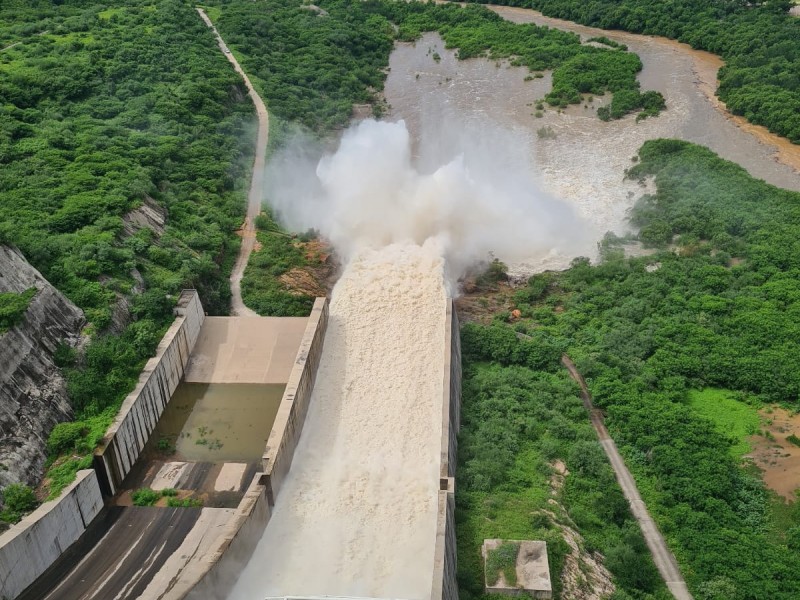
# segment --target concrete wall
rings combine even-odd
[[[267,498],[267,489],[263,482],[264,474],[257,472],[239,505],[234,517],[229,520],[224,530],[219,537],[216,549],[208,555],[194,562],[181,573],[180,577],[163,600],[206,600],[212,598],[224,598],[232,587],[262,536],[271,515],[271,511]]]
[[[457,436],[460,426],[461,388],[461,362],[460,331],[457,313],[452,299],[446,308],[445,353],[444,380],[442,404],[442,426],[440,472],[440,485],[434,558],[434,568],[431,595],[431,600],[458,600],[458,592],[456,580],[456,544],[454,514],[455,504],[455,482],[454,478],[457,460]]]
[[[328,318],[328,301],[324,298],[318,298],[315,302],[274,422],[262,459],[269,504],[273,506],[281,485],[290,467],[295,449],[301,434],[309,404],[323,347]]]
[[[76,480],[63,491],[57,499],[45,503],[6,532],[0,538],[0,598],[13,599],[32,583],[74,542],[83,534],[86,528],[103,507],[103,500],[95,470],[83,470],[78,472]]]
[[[95,452],[94,463],[102,491],[109,495],[115,494],[124,478],[132,468],[148,440],[172,394],[180,382],[204,319],[203,309],[196,290],[183,290],[175,310],[176,319],[161,340],[155,356],[148,361],[140,375],[137,386],[125,400],[114,422],[109,428],[100,447]]]
[[[222,598],[229,592],[262,536],[269,520],[276,495],[289,468],[306,416],[323,346],[328,316],[328,303],[326,298],[317,298],[312,310],[275,420],[273,424],[263,458],[265,473],[257,473],[239,505],[236,515],[230,521],[221,535],[217,549],[202,560],[195,563],[192,569],[187,569],[164,600],[205,600],[209,598]]]

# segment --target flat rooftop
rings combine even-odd
[[[308,321],[308,317],[206,317],[186,368],[184,381],[191,383],[244,383],[287,384]]]

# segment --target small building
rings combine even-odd
[[[512,596],[527,595],[537,599],[552,599],[552,591],[546,542],[541,541],[486,539],[482,547],[482,553],[484,561],[485,589],[487,593],[508,595]]]

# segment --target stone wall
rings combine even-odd
[[[31,266],[16,248],[0,245],[0,292],[23,292],[33,287],[37,290],[20,322],[4,333],[0,333],[0,487],[19,482],[35,486],[41,477],[47,455],[46,441],[55,424],[72,419],[72,409],[67,396],[65,380],[52,357],[61,342],[75,347],[80,341],[80,333],[86,322],[83,313]]]
[[[276,496],[289,469],[303,426],[307,412],[323,347],[328,318],[328,301],[324,298],[318,298],[315,302],[275,419],[262,459],[269,504],[274,506]]]
[[[456,580],[456,544],[454,514],[455,504],[455,473],[457,461],[457,436],[460,426],[461,388],[461,362],[460,331],[457,313],[453,302],[449,301],[446,314],[444,382],[442,404],[442,428],[440,470],[440,488],[438,500],[437,526],[434,556],[434,568],[431,595],[431,600],[458,600],[458,592]]]
[[[62,491],[58,498],[43,504],[0,537],[0,598],[14,598],[32,583],[74,542],[83,534],[86,528],[103,507],[103,500],[95,470],[83,470],[78,472],[76,480]]]
[[[148,361],[140,375],[136,388],[126,398],[114,422],[109,428],[100,447],[95,451],[94,464],[103,492],[109,495],[115,494],[124,478],[130,471],[139,456],[164,409],[181,380],[204,319],[203,309],[196,290],[184,290],[175,309],[176,319],[159,344],[156,355]]]

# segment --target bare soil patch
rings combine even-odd
[[[769,407],[759,411],[763,423],[762,428],[763,435],[757,435],[749,438],[754,450],[749,455],[762,472],[763,480],[767,486],[781,496],[789,500],[796,500],[795,492],[800,486],[800,448],[786,439],[791,435],[800,435],[800,415],[779,407]]]

